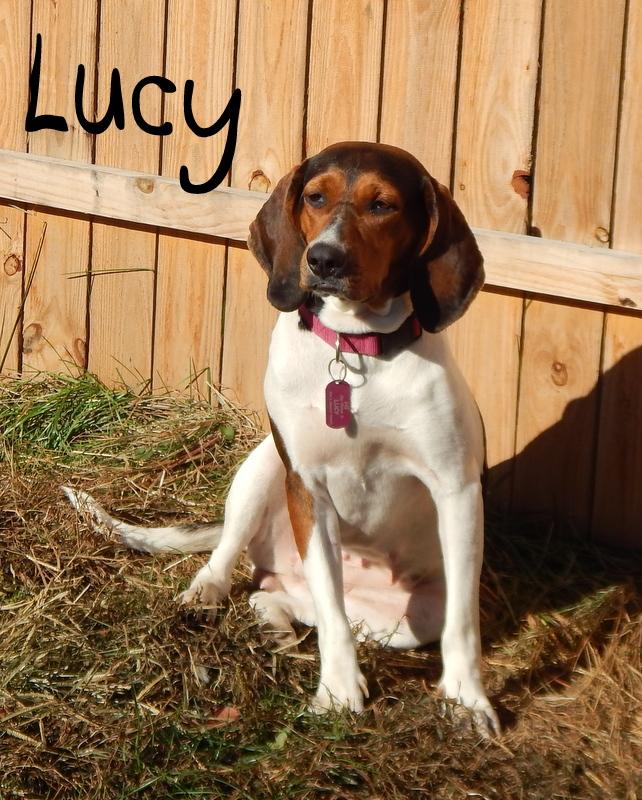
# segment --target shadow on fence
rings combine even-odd
[[[539,519],[542,524],[568,528],[608,545],[642,548],[642,347],[630,352],[603,374],[590,393],[569,403],[561,419],[539,435],[514,457],[490,468],[487,474],[487,508],[503,511],[501,497],[512,495],[511,515],[527,514]],[[512,492],[505,492],[506,481],[512,482]]]

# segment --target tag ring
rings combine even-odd
[[[328,367],[329,374],[332,380],[336,382],[344,380],[347,374],[347,366],[343,360],[338,360],[334,358],[330,360]],[[338,378],[333,373],[333,366],[336,365],[340,368],[339,369]]]

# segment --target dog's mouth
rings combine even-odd
[[[359,287],[354,279],[348,275],[334,276],[330,275],[318,276],[309,273],[303,277],[301,289],[321,297],[335,297],[342,300],[353,301],[360,300],[359,293]]]
[[[313,279],[307,282],[306,290],[323,297],[328,296],[334,296],[347,299],[346,294],[346,287],[344,282],[331,279]]]
[[[340,300],[353,303],[369,304],[374,301],[377,306],[375,295],[364,296],[362,292],[358,291],[358,287],[352,285],[346,281],[316,280],[308,283],[304,290],[313,294],[321,298],[334,297]]]

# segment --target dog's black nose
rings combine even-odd
[[[307,262],[312,273],[316,276],[322,278],[339,277],[345,272],[346,262],[346,256],[345,251],[335,245],[327,243],[321,242],[312,245],[308,250],[307,255]]]

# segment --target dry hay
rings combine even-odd
[[[487,681],[505,727],[503,739],[493,743],[455,727],[436,700],[433,688],[441,666],[437,647],[404,654],[361,645],[359,656],[370,685],[371,701],[363,716],[312,717],[303,711],[318,674],[314,632],[304,638],[297,653],[270,653],[246,604],[248,570],[239,568],[231,597],[214,625],[173,602],[203,558],[138,556],[92,534],[65,503],[56,488],[64,482],[91,490],[108,508],[137,521],[186,519],[195,522],[217,517],[234,467],[260,435],[252,419],[226,405],[219,408],[170,396],[138,398],[128,392],[110,392],[89,376],[80,380],[48,378],[37,382],[0,384],[0,548],[0,798],[16,798],[399,798],[622,799],[642,797],[640,765],[642,761],[641,569],[637,555],[601,552],[568,531],[555,531],[533,521],[514,523],[510,530],[489,519],[482,600]]]

